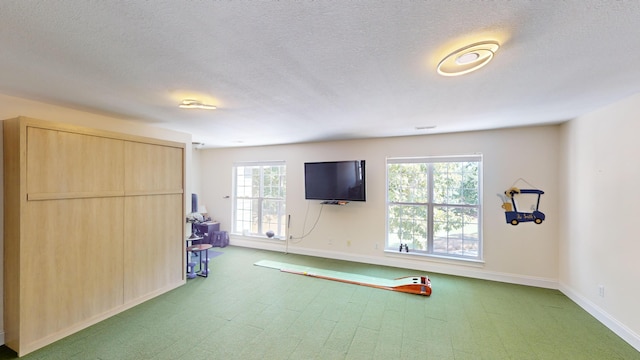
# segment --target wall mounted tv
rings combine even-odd
[[[366,191],[365,160],[354,160],[352,161],[312,162],[308,162],[304,164],[305,178],[305,199],[310,200],[322,200],[335,204],[352,201],[366,201]]]

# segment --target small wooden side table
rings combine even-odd
[[[194,268],[196,264],[196,263],[192,261],[190,254],[190,253],[187,249],[186,255],[186,259],[187,267],[186,271],[188,279],[192,279],[196,277],[196,274]],[[186,246],[188,247],[192,246],[194,241],[198,241],[198,244],[203,238],[201,237],[196,235],[196,236],[189,237],[185,239]]]
[[[197,252],[199,256],[199,269],[196,273],[195,268],[195,262],[190,268],[187,277],[191,279],[197,276],[208,277],[209,269],[209,263],[208,250],[213,246],[209,244],[198,244],[187,247],[187,252]],[[192,265],[191,261],[189,264]],[[204,254],[201,253],[204,252]]]

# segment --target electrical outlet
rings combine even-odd
[[[598,288],[598,293],[600,297],[604,297],[604,285],[599,285]]]
[[[350,247],[351,246],[351,242],[349,239],[347,242],[347,247]]]

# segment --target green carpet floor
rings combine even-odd
[[[434,293],[429,297],[395,292],[284,273],[252,264],[263,259],[386,278],[423,274],[415,271],[242,248],[228,247],[220,250],[224,253],[212,260],[210,278],[196,278],[181,287],[30,354],[21,359],[358,359],[640,359],[638,352],[558,291],[430,273]],[[15,353],[3,346],[0,350],[0,359],[15,359]]]

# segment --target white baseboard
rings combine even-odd
[[[0,333],[0,345],[5,345],[5,332],[3,331],[1,332]]]
[[[558,289],[558,283],[556,279],[532,277],[513,274],[493,272],[484,270],[481,263],[478,263],[430,258],[426,262],[424,257],[418,256],[411,258],[395,254],[377,257],[347,253],[287,246],[285,242],[277,242],[273,240],[249,239],[238,237],[233,237],[230,242],[232,245],[281,252],[357,262],[378,265],[405,268],[421,271],[438,273],[487,280],[531,286],[553,289]]]
[[[566,284],[560,283],[559,290],[586,311],[624,340],[637,350],[640,351],[640,335],[636,333],[620,322],[594,303],[569,287]]]
[[[377,257],[349,254],[338,252],[322,251],[294,248],[290,248],[289,252],[299,254],[365,263],[386,266],[405,268],[420,271],[438,273],[487,280],[532,286],[555,289],[557,289],[557,281],[553,279],[536,278],[503,273],[492,272],[483,270],[481,265],[472,263],[466,264],[455,261],[450,261],[434,259],[427,261],[421,256],[419,260],[413,259],[409,259],[404,256],[392,255],[381,257]]]

